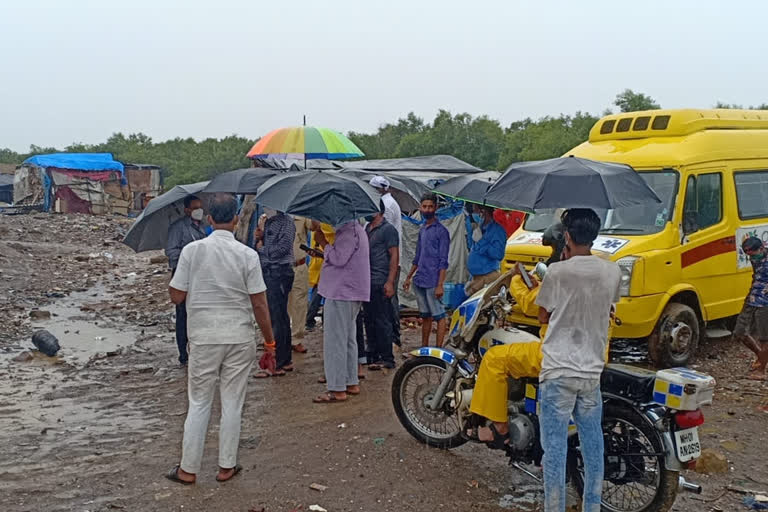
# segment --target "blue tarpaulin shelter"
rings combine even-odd
[[[54,201],[61,199],[67,203],[66,211],[96,213],[95,209],[102,213],[110,208],[112,203],[106,198],[105,188],[111,183],[119,192],[118,197],[122,200],[126,199],[120,190],[127,182],[124,164],[114,159],[112,153],[55,153],[33,156],[26,159],[20,168],[19,191],[14,193],[18,202],[30,196],[41,199],[44,211],[50,211],[54,206]],[[41,193],[36,192],[41,187]]]
[[[124,165],[115,159],[111,153],[53,153],[55,154],[39,155],[27,158],[23,163],[45,168],[52,167],[63,169],[67,169],[87,171],[105,171],[110,170],[124,173]]]

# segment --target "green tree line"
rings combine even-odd
[[[403,157],[436,154],[449,154],[481,168],[491,170],[503,170],[513,162],[557,157],[588,138],[589,131],[600,116],[585,112],[547,116],[535,120],[528,118],[503,126],[499,121],[486,116],[475,116],[465,113],[454,114],[441,109],[431,123],[411,113],[393,123],[384,124],[374,133],[349,132],[349,138],[371,159]],[[58,152],[110,152],[121,162],[152,164],[163,167],[166,186],[207,180],[222,172],[251,165],[245,155],[256,141],[232,135],[221,139],[210,138],[200,141],[189,138],[179,138],[158,142],[141,133],[127,135],[116,133],[100,144],[74,143],[62,149],[31,146],[29,153],[17,153],[8,149],[0,149],[0,163],[18,164],[31,155]],[[614,98],[613,105],[620,112],[648,110],[662,108],[653,98],[645,94],[626,89]],[[717,102],[715,108],[744,108],[740,105]],[[768,103],[748,108],[768,110]],[[605,110],[602,115],[610,114],[612,110]]]

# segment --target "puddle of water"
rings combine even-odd
[[[116,329],[108,319],[95,313],[81,310],[82,305],[102,303],[111,297],[101,285],[84,292],[73,292],[68,296],[40,309],[51,312],[50,319],[32,321],[33,330],[46,329],[58,338],[61,349],[55,358],[48,358],[41,354],[35,353],[35,360],[40,359],[54,361],[60,359],[74,363],[81,363],[98,353],[112,352],[135,343],[137,334],[129,330]],[[22,344],[26,348],[34,348],[30,340]],[[16,354],[7,354],[12,357]]]

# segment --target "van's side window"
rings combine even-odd
[[[768,171],[751,171],[747,172],[735,172],[734,176],[739,214],[741,219],[751,219],[764,217],[768,217],[768,179]]]
[[[683,222],[683,229],[686,234],[690,234],[716,224],[722,220],[722,173],[708,173],[689,177],[687,182]]]

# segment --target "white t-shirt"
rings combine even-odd
[[[217,229],[205,239],[190,243],[182,250],[177,268],[169,286],[187,293],[186,302],[188,339],[191,344],[237,344],[255,341],[254,317],[249,295],[266,291],[258,255],[255,251],[236,240],[231,232]]]
[[[610,307],[619,301],[620,271],[618,265],[595,256],[575,256],[565,261],[552,264],[549,268],[535,303],[551,313],[548,330],[542,345],[543,361],[539,379],[544,380],[562,377],[599,378],[605,363],[605,351],[610,320]]]
[[[402,223],[401,210],[397,202],[390,193],[382,194],[382,202],[384,203],[385,211],[383,215],[386,220],[396,228],[400,242],[398,246],[399,253],[402,263],[402,245],[403,241],[402,234]]]

